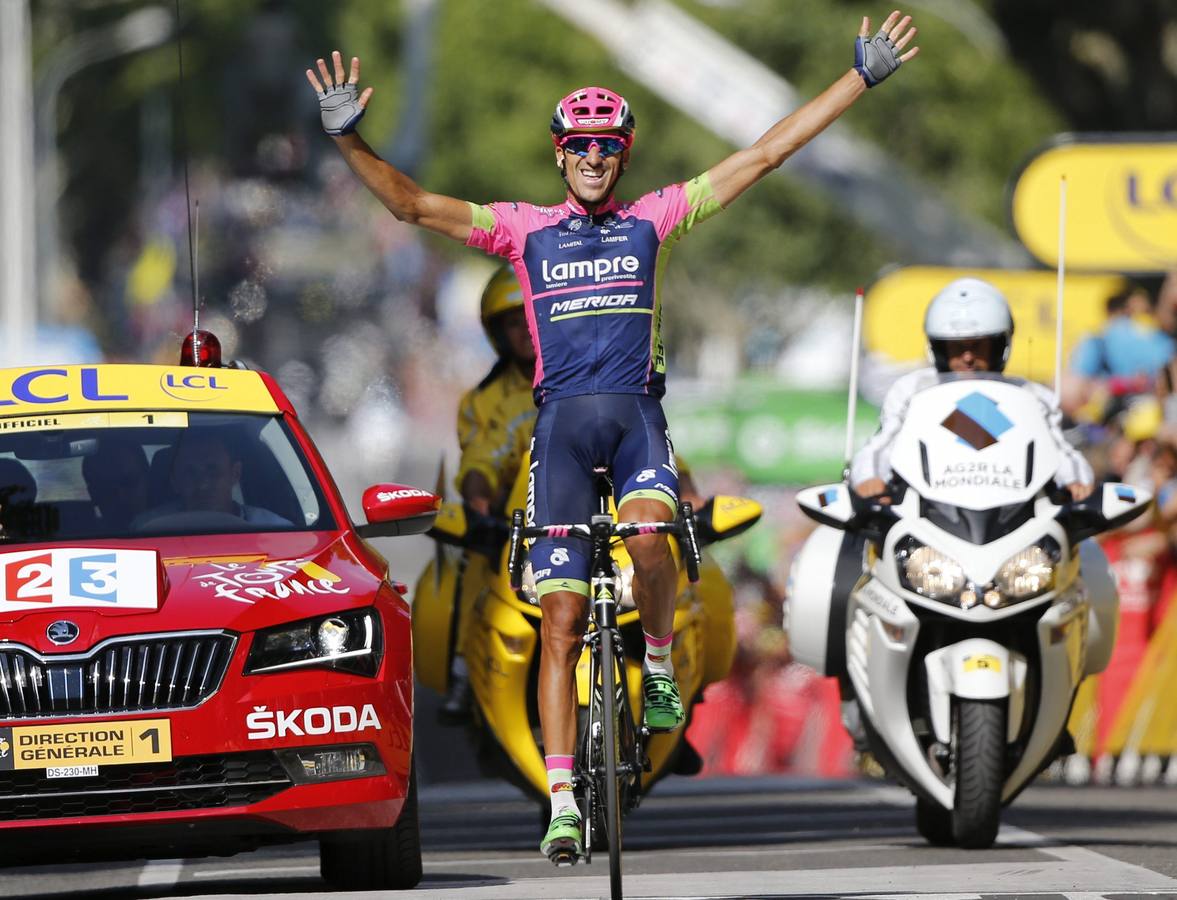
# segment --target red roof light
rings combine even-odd
[[[212,333],[204,330],[197,330],[187,334],[182,344],[180,358],[180,365],[203,367],[222,367],[220,340]]]

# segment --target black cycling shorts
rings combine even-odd
[[[656,499],[665,503],[673,515],[677,510],[679,484],[672,443],[660,400],[644,394],[588,394],[549,400],[540,407],[533,434],[528,484],[527,523],[545,525],[587,523],[598,510],[593,468],[604,466],[611,468],[616,506],[632,499]],[[563,539],[543,538],[535,540],[529,553],[539,596],[560,589],[589,595],[590,546],[586,540],[572,537]]]

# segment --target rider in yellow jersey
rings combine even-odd
[[[457,428],[461,455],[456,483],[464,504],[480,516],[504,515],[504,506],[528,448],[537,412],[532,393],[536,355],[526,324],[521,287],[510,266],[501,266],[487,283],[481,299],[480,316],[484,331],[499,357],[483,380],[464,394],[459,405]],[[443,723],[462,722],[469,714],[470,690],[468,672],[462,650],[475,592],[463,590],[458,610],[457,636],[450,676],[450,689],[440,712]]]

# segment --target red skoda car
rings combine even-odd
[[[221,854],[277,841],[318,836],[324,877],[342,888],[410,888],[422,877],[413,762],[413,697],[409,607],[368,537],[421,532],[431,525],[439,500],[434,494],[399,485],[375,485],[364,494],[367,524],[355,527],[323,462],[280,387],[264,372],[222,367],[101,365],[0,369],[0,858],[10,863],[49,859]]]

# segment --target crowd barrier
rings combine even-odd
[[[1124,556],[1123,545],[1132,536],[1104,541],[1121,594],[1120,619],[1115,651],[1107,671],[1084,682],[1077,697],[1069,724],[1077,753],[1053,765],[1048,776],[1076,784],[1091,783],[1124,785],[1177,784],[1177,704],[1172,693],[1177,687],[1177,571],[1167,549],[1152,560]]]

